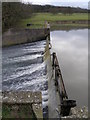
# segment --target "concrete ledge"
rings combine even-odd
[[[20,104],[18,103],[42,103],[42,99],[41,94],[42,96],[41,92],[35,92],[25,91],[21,91],[17,92],[19,91],[13,92],[14,91],[10,92],[4,92],[2,93],[3,97],[2,99],[4,103],[12,104],[16,103]]]
[[[41,92],[37,92],[23,91],[18,91],[20,92],[16,91],[17,92],[12,91],[10,92],[3,92],[2,97],[2,118],[35,118],[40,119],[38,118],[43,118],[42,103],[42,96]]]

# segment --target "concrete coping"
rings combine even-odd
[[[35,103],[40,104],[38,103],[42,103],[42,96],[41,92],[37,92],[25,91],[13,91],[9,92],[3,92],[2,95],[2,102],[8,104],[26,104],[31,103],[31,104]]]

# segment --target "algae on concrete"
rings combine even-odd
[[[18,105],[16,104],[14,105],[10,104],[12,105],[8,104],[3,104],[2,107],[2,118],[31,118],[29,119],[34,118],[36,118],[36,116],[32,108],[32,105],[30,104],[22,104]]]
[[[2,101],[3,99],[2,106],[2,116],[3,120],[5,118],[28,118],[32,119],[35,118],[33,119],[43,118],[42,105],[42,96],[41,92],[37,92],[23,91],[16,92],[12,91],[13,92],[3,92],[3,97]]]

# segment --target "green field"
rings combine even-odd
[[[45,21],[51,22],[50,23],[51,27],[57,26],[58,25],[54,22],[60,21],[64,21],[67,20],[65,21],[76,20],[74,21],[79,20],[88,20],[88,14],[86,13],[80,13],[68,14],[64,15],[66,14],[57,13],[59,14],[44,13],[36,13],[35,15],[34,13],[32,17],[27,19],[23,19],[19,24],[20,27],[26,27],[27,25],[27,23],[31,23],[32,25],[31,24],[30,28],[43,28],[45,23]],[[69,24],[70,27],[71,26],[79,26],[77,25],[82,26],[87,26],[85,24],[79,25],[81,24]],[[64,26],[68,26],[68,24],[66,25]],[[60,26],[62,26],[61,24]]]

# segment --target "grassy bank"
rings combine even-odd
[[[68,23],[65,24],[57,24],[57,21],[74,21],[72,20],[77,21],[81,20],[79,21],[88,20],[88,14],[86,13],[79,13],[69,14],[65,14],[57,13],[59,14],[44,13],[36,13],[35,15],[34,13],[32,17],[27,19],[23,19],[19,24],[20,27],[26,27],[27,23],[33,24],[29,27],[32,28],[40,28],[44,27],[45,21],[49,21],[52,28],[55,27],[57,27],[59,25],[59,26],[68,27],[66,26],[76,27],[79,26],[77,27],[81,26],[79,27],[85,27],[86,26],[87,27],[89,25],[85,24],[66,24]]]

